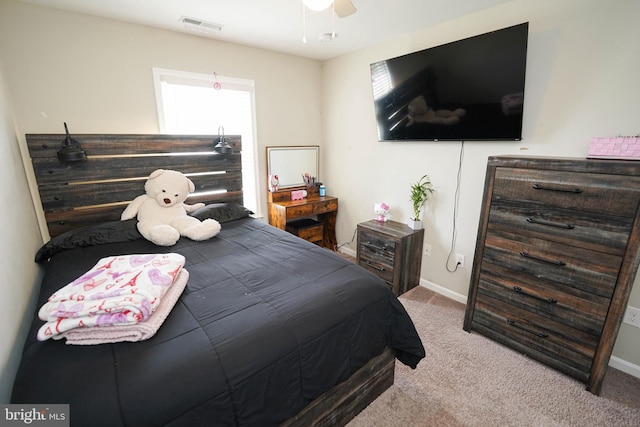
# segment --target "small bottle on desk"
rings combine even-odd
[[[326,190],[324,185],[320,185],[319,190],[319,195],[320,197],[324,197],[326,194]]]

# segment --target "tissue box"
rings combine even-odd
[[[595,137],[591,139],[591,141],[587,156],[588,158],[619,159],[640,160],[640,136],[614,137],[610,138],[602,137]]]
[[[305,199],[304,198],[307,196],[307,191],[305,190],[293,190],[295,191],[291,191],[291,199],[292,201]]]

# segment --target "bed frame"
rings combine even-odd
[[[187,199],[187,203],[211,203],[232,202],[243,203],[241,149],[241,137],[237,135],[225,136],[233,152],[225,154],[215,153],[214,148],[219,136],[147,135],[84,134],[71,136],[80,142],[87,155],[87,160],[79,162],[60,162],[57,157],[57,152],[65,138],[65,134],[27,134],[26,138],[49,234],[53,237],[77,228],[100,222],[118,220],[128,202],[144,192],[144,183],[151,172],[159,168],[178,170],[188,176],[195,184],[197,190]],[[395,358],[392,349],[386,349],[382,354],[372,359],[349,378],[313,401],[298,414],[283,424],[287,426],[339,426],[347,423],[388,388],[394,381]]]

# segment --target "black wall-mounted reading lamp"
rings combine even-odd
[[[86,153],[81,147],[80,142],[75,139],[71,138],[66,122],[64,124],[66,135],[66,137],[63,141],[61,147],[57,152],[57,156],[59,161],[64,162],[72,162],[85,161],[87,158]]]
[[[218,129],[218,143],[215,145],[214,150],[217,153],[224,154],[228,154],[232,153],[232,148],[226,141],[224,134],[224,129],[221,125]]]

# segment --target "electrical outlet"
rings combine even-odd
[[[424,255],[427,256],[431,256],[431,252],[432,246],[429,244],[424,244]]]
[[[461,254],[456,254],[456,263],[457,267],[464,269],[465,267],[465,256]]]
[[[636,327],[640,328],[640,308],[636,308],[628,305],[623,319],[623,322]]]

